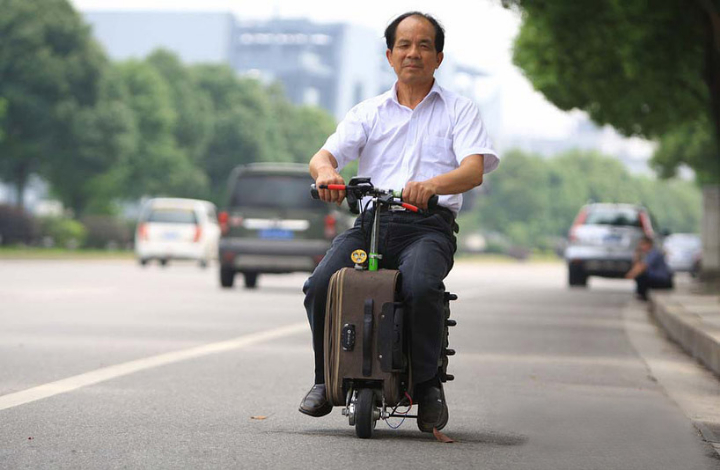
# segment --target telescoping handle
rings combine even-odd
[[[324,189],[344,191],[352,190],[354,188],[347,185],[335,184],[330,184],[328,185],[320,185],[319,189]],[[382,201],[387,204],[392,205],[399,205],[412,212],[423,212],[420,208],[411,204],[403,202],[390,202]],[[428,201],[428,209],[435,209],[438,204],[438,195],[432,195]],[[318,187],[313,183],[311,186],[311,195],[313,199],[319,199]],[[391,194],[391,191],[375,190],[378,193],[371,195]],[[396,193],[402,194],[402,190]],[[367,194],[363,194],[362,196]]]

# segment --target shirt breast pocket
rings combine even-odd
[[[453,142],[450,138],[428,135],[423,138],[423,159],[425,163],[435,166],[437,170],[443,170],[447,171],[456,168],[456,160],[453,149]]]

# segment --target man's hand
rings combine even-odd
[[[402,197],[402,201],[419,207],[421,209],[427,209],[427,204],[430,197],[437,193],[435,185],[429,181],[415,182],[408,182],[403,190]]]
[[[647,265],[641,261],[637,261],[639,262],[635,262],[631,269],[625,274],[625,279],[634,279],[641,274],[647,269]]]
[[[339,173],[333,169],[328,167],[326,167],[319,170],[316,180],[316,184],[320,198],[323,202],[334,202],[340,205],[345,198],[346,192],[342,191],[324,189],[320,189],[321,185],[339,184],[344,186],[345,182]]]
[[[345,183],[342,177],[336,170],[338,166],[337,161],[331,153],[326,150],[321,149],[314,155],[309,164],[310,174],[315,180],[320,199],[325,202],[336,202],[339,206],[345,197],[345,191],[339,191],[318,188],[322,185],[337,184],[345,185]]]
[[[438,195],[459,194],[467,191],[481,184],[483,179],[484,163],[484,155],[476,154],[467,157],[462,160],[459,167],[447,173],[419,182],[408,182],[403,191],[403,201],[416,206],[422,209],[427,209],[427,202],[432,195]]]

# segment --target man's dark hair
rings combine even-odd
[[[389,24],[385,31],[385,37],[388,50],[393,50],[396,38],[396,33],[398,25],[405,19],[412,16],[419,16],[429,21],[435,30],[435,48],[437,53],[442,52],[444,47],[444,29],[438,21],[431,15],[416,11],[412,11],[400,15]]]

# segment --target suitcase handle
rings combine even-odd
[[[370,377],[372,374],[372,344],[373,322],[373,310],[374,302],[372,298],[367,298],[364,303],[364,315],[363,338],[363,358],[362,373],[364,377]]]

